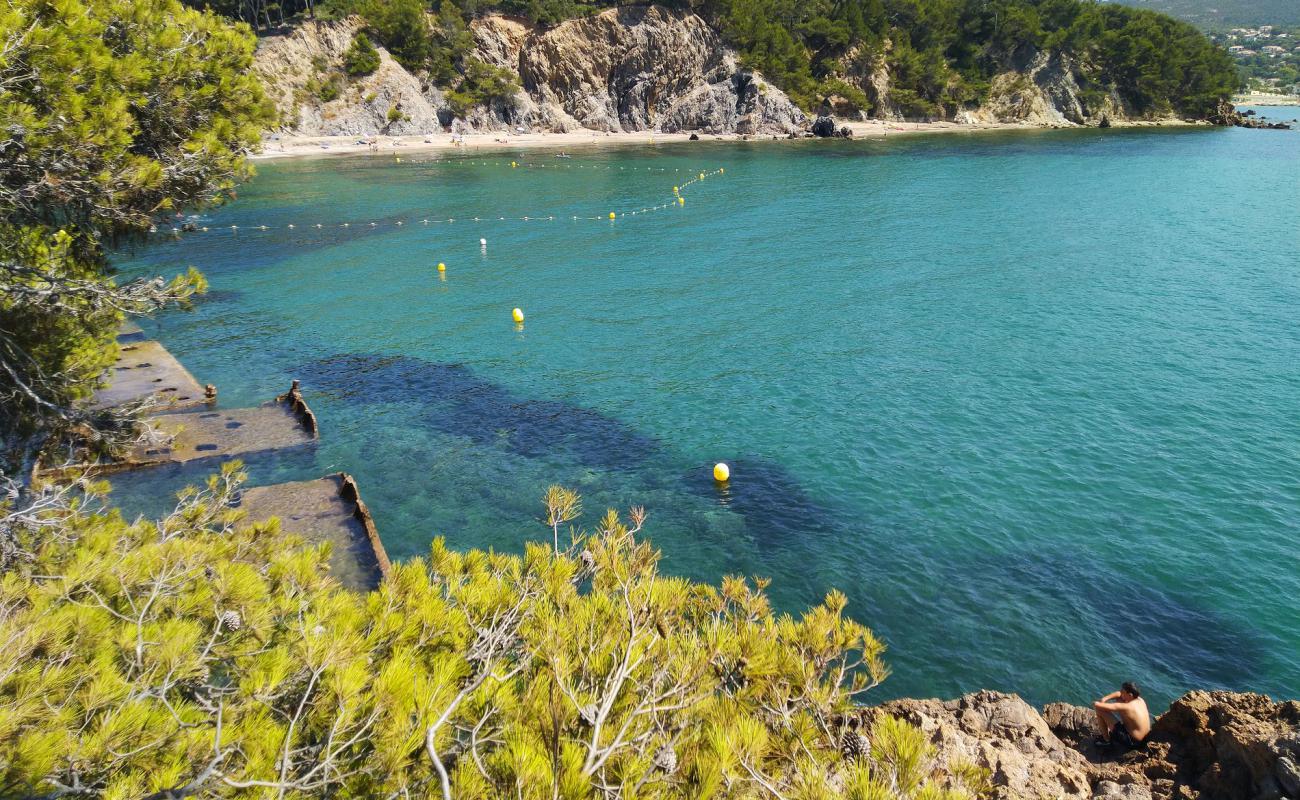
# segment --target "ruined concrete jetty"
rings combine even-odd
[[[372,590],[388,575],[391,566],[369,511],[361,499],[355,480],[344,472],[316,480],[286,483],[247,489],[242,492],[239,507],[246,511],[246,522],[251,523],[277,517],[283,530],[297,534],[312,543],[331,542],[330,571],[344,586],[360,591]]]
[[[227,460],[250,454],[312,445],[318,437],[317,419],[304,400],[296,379],[288,392],[258,407],[231,409],[215,409],[216,389],[212,385],[202,386],[159,342],[145,339],[141,329],[130,322],[119,328],[118,341],[121,352],[109,378],[111,383],[94,394],[93,407],[100,409],[156,398],[163,408],[146,419],[156,433],[116,460],[91,466],[91,471],[100,474],[162,464],[184,464],[203,459]]]
[[[299,381],[294,380],[287,392],[264,404],[252,408],[218,409],[213,385],[202,386],[159,342],[147,339],[140,327],[128,322],[119,329],[118,341],[121,353],[108,378],[109,385],[95,393],[92,406],[98,410],[156,398],[163,408],[146,418],[155,433],[114,461],[91,464],[83,451],[80,464],[41,472],[43,478],[56,479],[63,473],[108,473],[167,464],[182,465],[211,459],[215,463],[258,453],[314,446],[319,436],[318,420],[301,393]],[[278,517],[282,528],[312,543],[331,543],[330,571],[344,586],[361,591],[373,590],[392,568],[369,511],[352,476],[342,472],[319,479],[243,489],[239,502],[248,526]]]
[[[298,414],[284,403],[270,402],[256,407],[224,410],[202,409],[163,413],[150,416],[149,421],[164,437],[160,444],[140,444],[117,465],[109,468],[123,469],[162,464],[183,464],[206,458],[225,460],[260,452],[310,446],[316,442],[315,433],[302,425]]]
[[[120,354],[112,369],[110,385],[97,391],[92,402],[92,408],[103,409],[156,397],[170,409],[190,408],[210,402],[209,394],[180,363],[157,341],[142,339],[137,327],[134,332],[120,333],[119,338]]]

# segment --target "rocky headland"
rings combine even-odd
[[[1300,793],[1300,701],[1275,702],[1259,694],[1195,691],[1180,697],[1156,722],[1143,747],[1125,752],[1095,747],[1096,725],[1093,710],[1056,702],[1037,711],[1018,696],[982,690],[951,701],[901,699],[864,711],[863,728],[868,731],[879,714],[888,714],[920,727],[935,748],[939,768],[951,774],[972,763],[986,770],[990,776],[989,797],[1002,799],[1073,800],[1298,800]]]
[[[758,135],[841,135],[852,130],[846,123],[903,121],[892,98],[890,73],[883,59],[846,58],[841,78],[871,100],[871,115],[845,110],[842,98],[829,97],[821,119],[809,116],[761,74],[744,68],[716,30],[695,14],[654,5],[617,8],[543,29],[495,14],[472,22],[475,58],[506,71],[520,88],[512,95],[456,112],[445,90],[403,67],[381,47],[379,68],[369,75],[346,79],[340,89],[320,93],[323,76],[341,77],[345,54],[363,23],[359,18],[304,22],[293,29],[261,38],[255,64],[279,110],[281,133],[305,136],[406,136],[434,134],[642,132]],[[1178,120],[1148,119],[1132,112],[1116,94],[1086,98],[1080,87],[1080,65],[1064,53],[1044,51],[1026,58],[1017,68],[995,76],[985,102],[945,119],[924,120],[961,126],[1092,127]]]

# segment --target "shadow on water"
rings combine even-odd
[[[1089,619],[1088,634],[1076,632],[1098,650],[1114,654],[1117,680],[1125,667],[1136,668],[1188,687],[1224,687],[1246,679],[1252,684],[1260,673],[1260,662],[1270,649],[1261,635],[1242,620],[1233,619],[1207,609],[1185,590],[1167,589],[1106,567],[1084,553],[1031,552],[1004,562],[1005,581],[1029,586],[1035,595],[1066,594],[1060,599]],[[980,567],[973,574],[985,574]]]
[[[341,355],[313,362],[301,371],[305,385],[356,406],[383,403],[415,404],[420,408],[419,419],[435,429],[466,437],[478,444],[504,444],[507,450],[528,459],[557,454],[588,466],[610,470],[627,470],[639,467],[658,446],[655,441],[616,420],[588,409],[558,401],[521,398],[499,385],[481,378],[464,365],[432,363],[406,356]]]
[[[481,377],[463,365],[434,363],[408,356],[345,354],[310,362],[298,371],[309,390],[323,392],[351,405],[391,403],[415,404],[419,421],[434,430],[468,438],[480,445],[504,447],[510,452],[527,459],[559,458],[587,468],[624,474],[637,481],[654,481],[657,488],[687,494],[715,503],[743,519],[745,535],[760,553],[835,532],[832,510],[816,502],[782,466],[761,457],[738,457],[732,467],[746,478],[721,487],[712,480],[710,464],[688,464],[658,440],[611,416],[563,401],[523,398],[504,386]],[[654,474],[669,476],[660,485]]]
[[[718,484],[712,479],[710,465],[693,465],[683,478],[684,489],[692,495],[717,498],[719,505],[742,517],[752,545],[764,549],[788,548],[830,537],[843,530],[843,524],[836,519],[832,509],[818,502],[808,494],[788,470],[770,459],[754,456],[741,456],[727,462],[737,481]]]
[[[850,614],[871,624],[892,646],[890,659],[897,673],[885,690],[891,697],[936,691],[950,696],[984,687],[1015,692],[1038,704],[1059,700],[1086,703],[1088,696],[1063,697],[1062,686],[1095,686],[1099,695],[1130,679],[1146,687],[1155,707],[1193,688],[1250,688],[1283,693],[1286,687],[1263,684],[1277,669],[1268,663],[1280,645],[1245,620],[1218,613],[1187,590],[1168,587],[1099,562],[1093,554],[1048,546],[1031,550],[987,552],[972,549],[925,558],[932,570],[924,587],[900,587],[889,579],[903,568],[895,559],[925,557],[919,552],[882,553],[883,559],[845,571],[868,592],[851,592]],[[954,672],[944,665],[968,660],[973,652],[981,653],[982,673]],[[1031,667],[1021,653],[1054,652],[1051,662]]]

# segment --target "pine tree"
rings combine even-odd
[[[119,287],[109,279],[104,246],[144,233],[171,214],[221,201],[247,171],[243,159],[272,113],[249,69],[254,45],[250,31],[213,15],[184,8],[177,0],[13,0],[0,11],[0,181],[0,474],[22,462],[34,441],[74,428],[95,431],[97,420],[79,407],[114,356],[113,333],[124,312],[148,311],[203,288],[196,272],[169,283],[142,280]]]
[[[381,63],[379,54],[368,38],[364,33],[357,33],[344,56],[344,71],[350,76],[356,77],[368,75],[377,70]]]
[[[760,580],[731,577],[714,587],[659,573],[659,553],[639,536],[645,513],[607,514],[591,532],[575,531],[558,555],[551,541],[527,545],[521,555],[451,550],[437,539],[426,556],[398,565],[379,589],[365,596],[342,589],[327,572],[327,546],[307,547],[273,523],[248,525],[230,507],[243,475],[232,465],[160,521],[129,524],[113,511],[73,505],[46,516],[47,531],[19,525],[33,556],[0,579],[0,583],[0,796],[135,797],[336,797],[577,798],[628,797],[969,798],[981,773],[963,765],[960,775],[937,763],[921,731],[887,717],[874,722],[872,746],[845,744],[837,725],[886,674],[882,645],[868,629],[844,616],[847,598],[837,592],[798,617],[774,614]],[[584,569],[578,553],[590,552],[595,571]]]

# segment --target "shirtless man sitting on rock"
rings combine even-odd
[[[1140,695],[1138,687],[1133,682],[1125,682],[1119,691],[1110,693],[1093,704],[1102,734],[1093,743],[1100,747],[1108,747],[1116,743],[1128,748],[1136,747],[1145,740],[1151,730],[1151,720],[1147,705]]]

